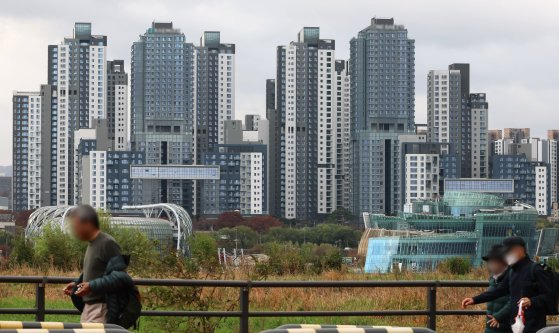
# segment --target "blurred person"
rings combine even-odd
[[[487,303],[487,319],[485,333],[494,333],[511,332],[510,317],[511,317],[510,308],[510,297],[507,295],[496,299]],[[488,291],[493,291],[501,284],[507,272],[508,266],[505,259],[504,246],[500,244],[497,244],[492,246],[487,255],[482,258],[486,263],[488,270],[491,275],[489,281],[489,286]]]
[[[65,294],[71,296],[73,303],[81,313],[81,322],[88,323],[116,323],[121,313],[128,302],[129,295],[128,290],[134,287],[131,278],[125,271],[128,265],[129,258],[121,254],[121,248],[113,237],[101,231],[98,214],[90,205],[80,205],[70,211],[69,217],[71,222],[71,228],[74,235],[77,239],[88,243],[83,262],[83,272],[77,280],[68,284],[63,290]]]
[[[548,274],[541,265],[534,262],[529,258],[525,241],[520,237],[509,237],[503,241],[505,255],[505,259],[509,267],[502,280],[493,290],[489,290],[473,298],[467,298],[462,301],[462,308],[472,305],[496,300],[504,296],[510,295],[510,316],[509,322],[512,324],[518,312],[520,302],[524,310],[525,321],[525,327],[523,333],[535,333],[540,329],[546,327],[546,315],[555,302],[554,287],[555,282],[552,275]]]

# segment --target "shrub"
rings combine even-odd
[[[548,266],[555,271],[559,270],[559,260],[557,258],[553,257],[552,257],[548,259],[547,258],[546,265]]]
[[[287,242],[287,243],[270,242],[263,245],[264,253],[270,257],[267,262],[256,265],[256,272],[263,276],[306,273],[313,273],[317,274],[327,270],[339,270],[342,266],[342,256],[339,248],[329,244],[316,245],[309,243],[299,245]]]
[[[218,246],[216,241],[211,235],[202,233],[197,233],[189,237],[189,243],[190,251],[192,258],[194,262],[199,268],[204,270],[208,272],[214,272],[220,267],[219,262],[217,256],[217,252]]]
[[[471,262],[469,259],[462,257],[453,257],[443,261],[439,264],[439,268],[443,273],[447,273],[457,275],[464,275],[470,272],[472,268]]]
[[[33,263],[34,251],[32,242],[24,237],[22,234],[14,239],[11,253],[9,259],[11,264],[22,265],[27,264],[31,265]]]
[[[41,268],[55,267],[64,270],[73,270],[80,267],[87,244],[79,241],[59,228],[47,224],[43,229],[41,235],[33,240],[33,261],[34,266]]]

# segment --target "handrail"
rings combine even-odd
[[[174,279],[134,279],[134,283],[138,286],[197,287],[239,288],[239,311],[195,311],[173,310],[142,310],[142,316],[195,317],[235,317],[240,319],[239,332],[244,333],[249,333],[249,317],[284,317],[307,316],[319,317],[334,316],[427,316],[427,328],[436,330],[436,316],[459,315],[484,315],[486,311],[470,310],[437,310],[437,288],[462,288],[487,287],[489,282],[483,281],[449,280],[404,280],[400,281],[390,280],[301,281],[261,281],[239,280],[196,280]],[[421,310],[374,310],[352,311],[250,311],[250,290],[254,288],[400,288],[398,287],[421,288],[427,288],[426,309]],[[35,314],[35,321],[45,321],[45,315],[60,314],[80,314],[76,309],[47,309],[45,305],[45,289],[47,284],[65,284],[74,280],[68,277],[44,276],[0,276],[0,283],[15,283],[36,284],[36,308],[0,308],[0,314]]]

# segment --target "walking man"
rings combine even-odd
[[[525,241],[519,237],[509,237],[503,242],[505,254],[505,259],[510,268],[505,272],[503,280],[497,285],[495,289],[489,290],[473,298],[467,298],[462,301],[462,308],[472,305],[496,300],[503,296],[510,295],[510,317],[509,321],[512,323],[518,311],[519,304],[522,303],[526,320],[524,333],[535,333],[540,329],[546,327],[546,315],[549,309],[553,307],[554,300],[553,291],[553,277],[546,273],[543,268],[528,257]]]
[[[133,287],[132,280],[124,271],[128,264],[126,258],[122,256],[120,247],[113,237],[101,231],[97,212],[89,205],[80,205],[72,210],[70,214],[71,226],[75,237],[88,243],[83,262],[83,272],[77,280],[68,284],[64,289],[64,293],[72,297],[72,301],[81,312],[81,322],[96,323],[114,322],[118,316],[121,309],[109,306],[108,302],[117,304],[119,302],[111,302],[112,297],[128,287]]]

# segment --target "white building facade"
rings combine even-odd
[[[406,193],[405,204],[408,205],[417,200],[432,199],[437,197],[439,193],[439,178],[440,158],[438,154],[405,154],[405,165]]]
[[[256,152],[242,152],[240,155],[240,175],[241,189],[240,200],[241,214],[256,215],[263,214],[264,188],[265,184],[264,171],[264,157],[262,153]]]
[[[535,177],[536,187],[535,191],[536,197],[536,208],[539,214],[540,215],[547,216],[549,207],[548,194],[548,187],[547,166],[535,166]]]
[[[439,142],[444,143],[457,142],[450,137],[457,134],[452,132],[459,120],[457,118],[460,114],[461,103],[460,98],[461,89],[460,82],[461,77],[459,70],[431,70],[428,75],[427,90],[427,98],[428,142]]]
[[[41,170],[42,160],[41,151],[42,141],[41,135],[42,117],[42,101],[40,93],[28,93],[29,101],[29,114],[28,137],[28,158],[27,162],[28,166],[28,209],[35,209],[41,207],[41,195],[42,191],[41,186]]]

